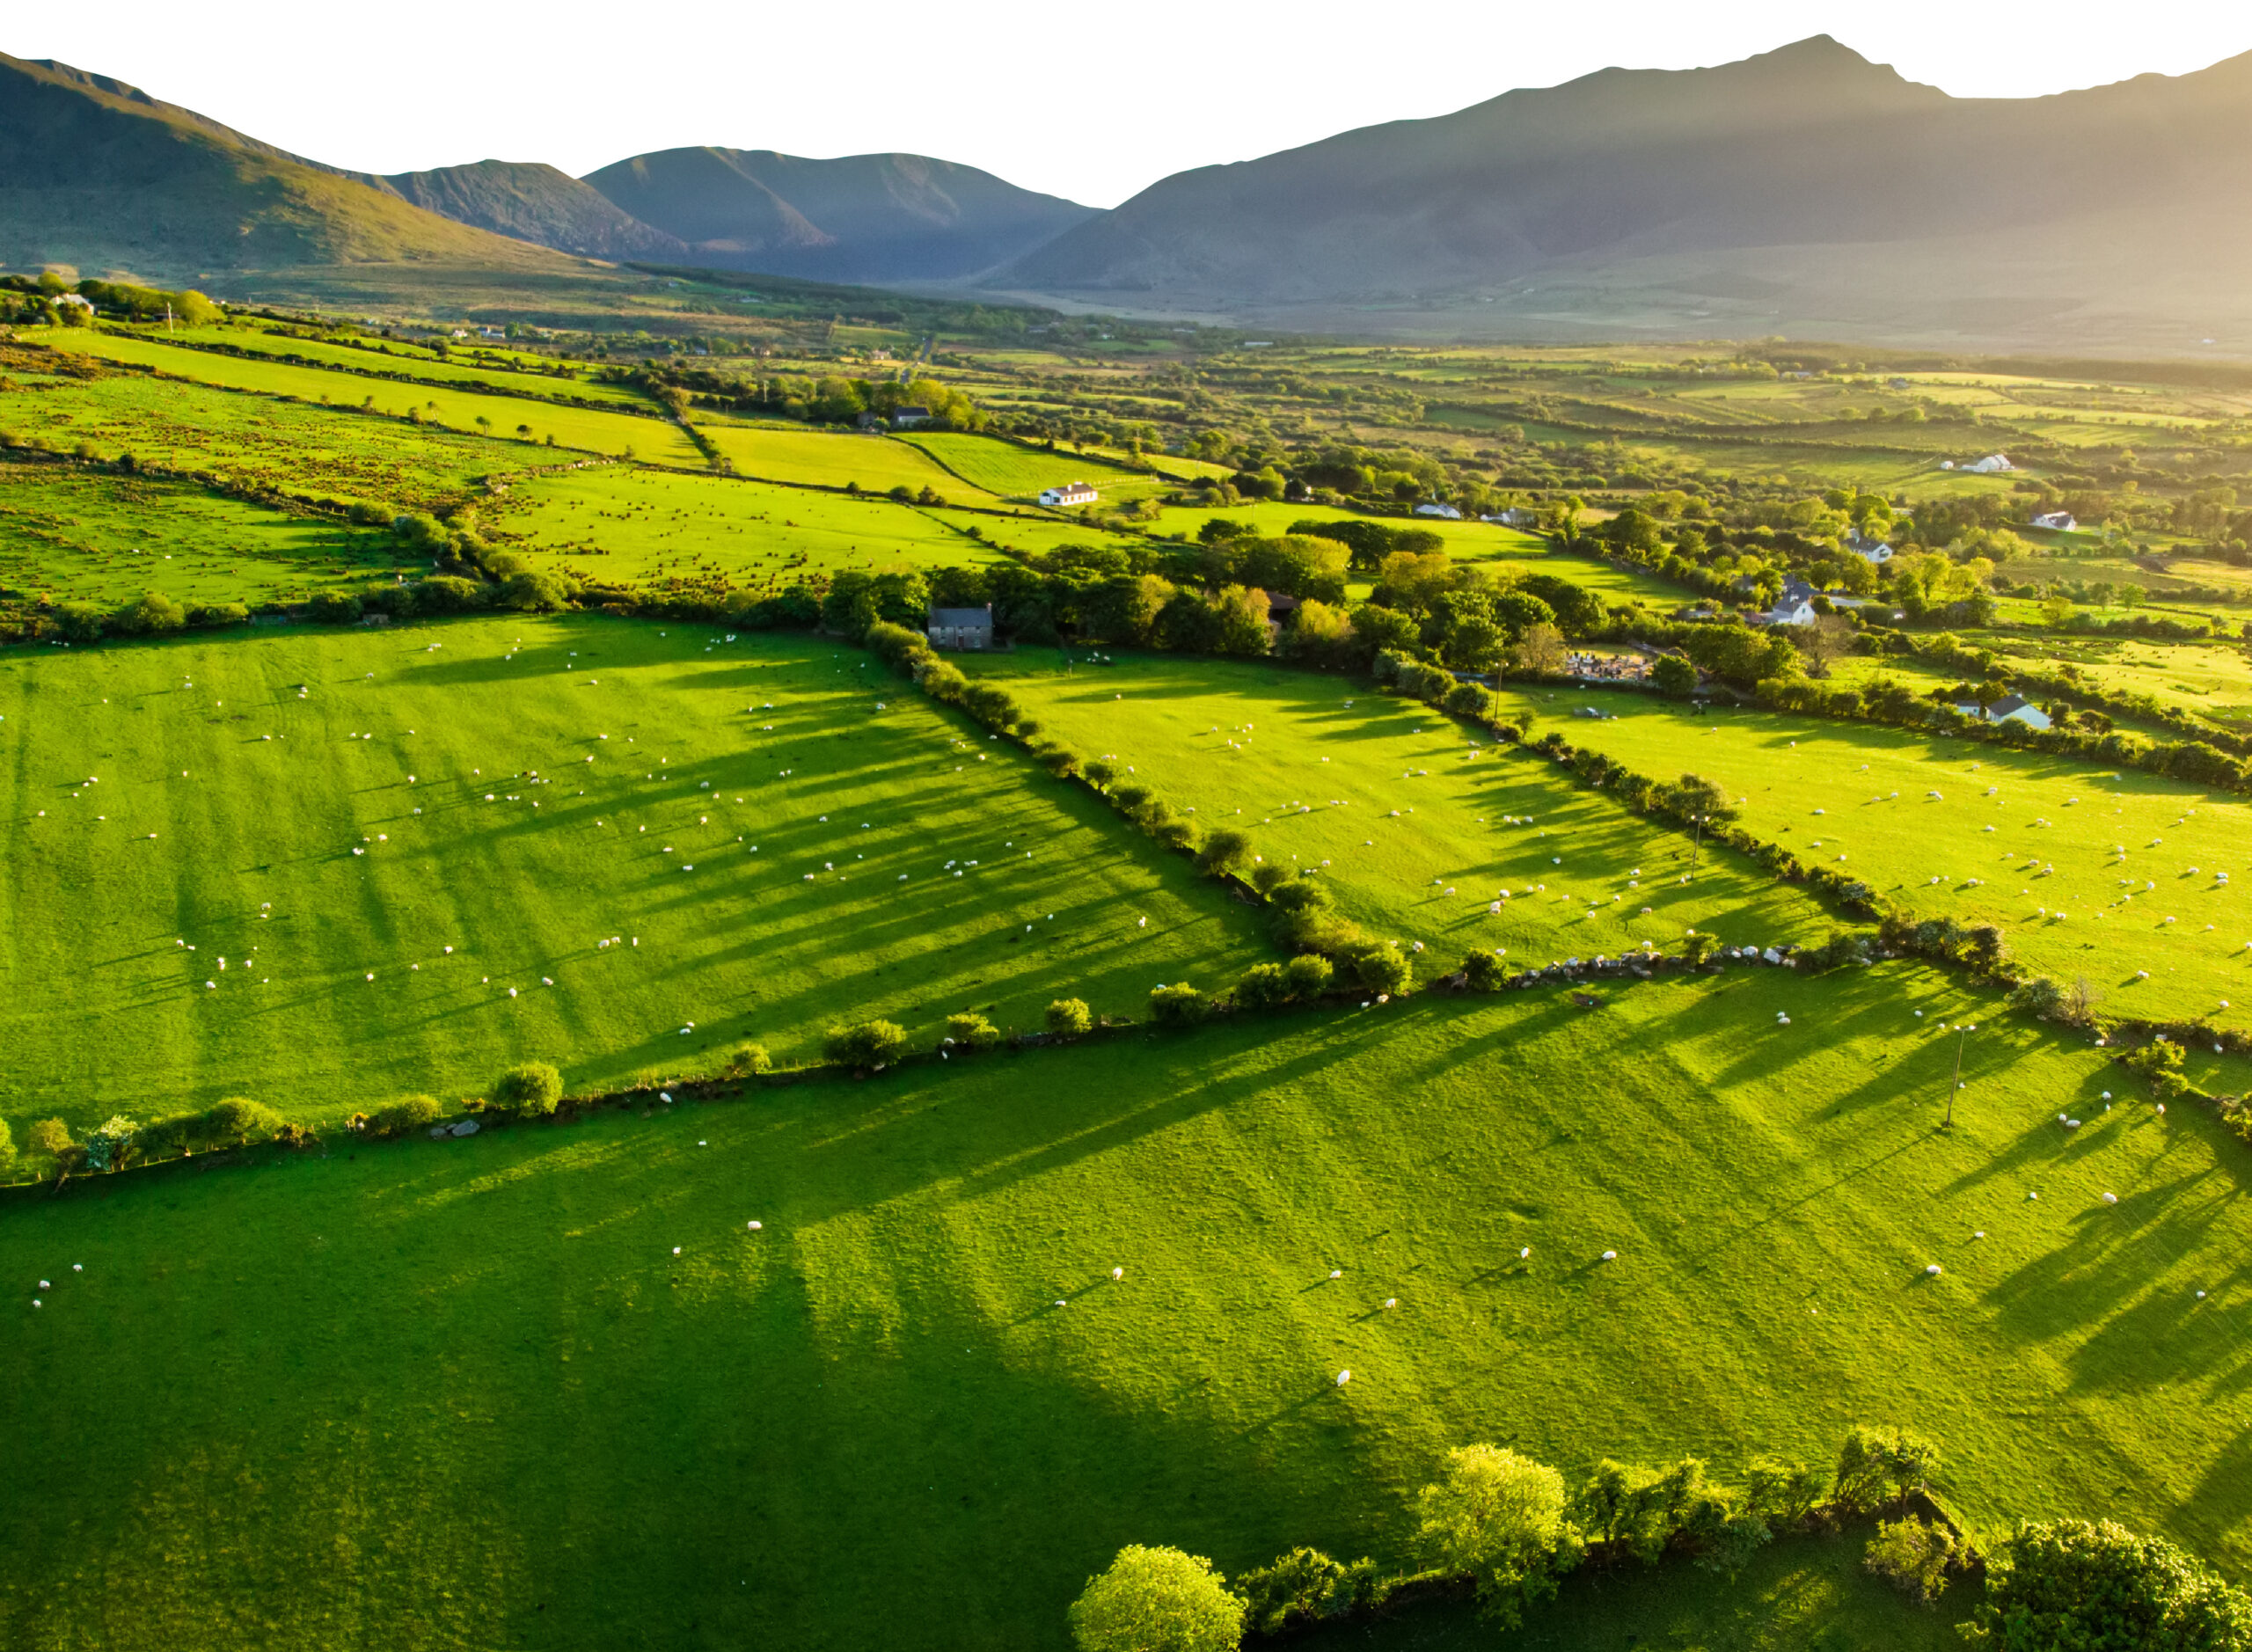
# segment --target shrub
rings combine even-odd
[[[918,659],[931,653],[930,645],[923,634],[904,626],[880,621],[869,628],[865,640],[866,645],[888,665],[896,669],[905,669]]]
[[[493,1104],[517,1116],[529,1118],[552,1115],[562,1095],[562,1076],[552,1064],[533,1062],[511,1067],[497,1081],[492,1099]]]
[[[1107,1571],[1094,1577],[1068,1611],[1069,1622],[1078,1652],[1234,1652],[1241,1641],[1243,1607],[1209,1560],[1171,1548],[1130,1546],[1121,1550]]]
[[[1395,946],[1371,943],[1354,948],[1343,960],[1361,988],[1381,994],[1398,995],[1407,991],[1412,980],[1412,969],[1408,956]]]
[[[1286,1002],[1291,995],[1283,966],[1273,963],[1261,963],[1250,968],[1239,981],[1232,993],[1233,1001],[1239,1007],[1254,1010],[1273,1008]]]
[[[1076,1037],[1085,1034],[1093,1025],[1089,1007],[1085,1001],[1078,998],[1053,1000],[1045,1012],[1045,1027],[1050,1034],[1064,1037]]]
[[[2043,976],[2021,983],[2009,992],[2006,999],[2007,1007],[2028,1012],[2042,1019],[2053,1019],[2064,1005],[2066,988],[2053,977]]]
[[[1834,1474],[1835,1501],[1847,1511],[1868,1512],[1891,1500],[1904,1499],[1910,1492],[1926,1489],[1941,1458],[1935,1444],[1900,1429],[1882,1429],[1857,1424],[1842,1444]]]
[[[1035,749],[1034,758],[1049,773],[1060,778],[1068,778],[1080,771],[1080,759],[1076,752],[1059,742],[1051,741],[1043,742]]]
[[[754,1042],[745,1042],[738,1045],[730,1054],[724,1071],[732,1075],[756,1075],[769,1072],[772,1067],[771,1055],[764,1046]]]
[[[1417,1500],[1417,1546],[1437,1568],[1474,1579],[1481,1599],[1503,1626],[1515,1626],[1524,1604],[1553,1593],[1558,1551],[1569,1540],[1564,1520],[1565,1497],[1562,1478],[1555,1469],[1489,1444],[1475,1444],[1449,1451],[1439,1480],[1423,1488]]]
[[[1283,968],[1291,997],[1295,999],[1309,999],[1316,998],[1329,989],[1334,969],[1328,959],[1313,954],[1306,954],[1292,958]]]
[[[1263,896],[1271,896],[1276,889],[1292,880],[1294,874],[1287,866],[1263,862],[1254,866],[1250,875],[1250,881],[1256,890]]]
[[[1235,1589],[1245,1603],[1247,1629],[1260,1634],[1276,1634],[1309,1622],[1337,1617],[1377,1604],[1384,1591],[1380,1575],[1373,1562],[1364,1558],[1348,1566],[1337,1562],[1319,1550],[1302,1546],[1238,1577]]]
[[[179,604],[164,593],[150,591],[118,609],[111,620],[111,629],[120,634],[132,636],[156,634],[181,628],[186,622],[187,615]]]
[[[209,1137],[216,1141],[246,1142],[254,1137],[263,1138],[271,1137],[285,1127],[286,1122],[275,1109],[249,1098],[233,1097],[223,1099],[204,1115]]]
[[[4,1174],[12,1170],[17,1161],[18,1155],[11,1131],[4,1119],[0,1119],[0,1174]]]
[[[2187,1093],[2190,1085],[2183,1069],[2183,1051],[2182,1046],[2160,1038],[2135,1050],[2122,1058],[2124,1064],[2146,1079],[2154,1098],[2161,1101],[2175,1100]]]
[[[85,1167],[91,1171],[101,1172],[120,1169],[139,1136],[140,1125],[127,1115],[114,1115],[89,1136],[83,1146]]]
[[[403,1097],[368,1115],[362,1125],[363,1133],[375,1137],[398,1137],[428,1128],[441,1118],[441,1105],[429,1095],[414,1094]]]
[[[1651,680],[1660,691],[1671,698],[1680,698],[1693,693],[1699,683],[1697,667],[1679,656],[1666,655],[1659,658],[1650,669]]]
[[[1829,1488],[1829,1475],[1822,1469],[1767,1456],[1752,1460],[1747,1470],[1745,1510],[1776,1524],[1795,1525],[1805,1519],[1822,1502]]]
[[[824,1051],[830,1061],[858,1069],[877,1069],[896,1061],[904,1053],[908,1043],[905,1031],[896,1023],[882,1020],[874,1020],[848,1027],[830,1027],[825,1038]]]
[[[984,1015],[966,1012],[949,1016],[946,1024],[946,1042],[976,1050],[988,1049],[999,1043],[1001,1033]]]
[[[1802,955],[1802,966],[1815,973],[1823,973],[1842,968],[1861,968],[1871,965],[1871,937],[1834,931],[1822,947],[1811,949]]]
[[[324,591],[315,594],[308,605],[311,618],[318,623],[338,625],[351,623],[362,617],[362,606],[358,597],[350,594]]]
[[[237,602],[223,602],[216,603],[193,606],[186,610],[186,622],[190,627],[208,629],[229,627],[248,624],[251,612],[245,604]]]
[[[1498,956],[1491,951],[1477,950],[1466,954],[1461,966],[1466,985],[1472,990],[1487,991],[1496,990],[1506,978],[1506,970]]]
[[[26,1151],[34,1157],[58,1159],[71,1151],[75,1144],[63,1121],[58,1117],[35,1122],[26,1134]]]
[[[1933,1602],[1945,1590],[1949,1572],[1957,1559],[1957,1543],[1952,1532],[1917,1516],[1890,1522],[1881,1522],[1866,1546],[1864,1567],[1920,1603]]]
[[[1701,966],[1718,950],[1720,944],[1718,938],[1707,932],[1699,932],[1685,936],[1681,953],[1692,966]]]
[[[1203,1022],[1210,1013],[1210,1002],[1190,983],[1182,983],[1154,988],[1148,997],[1152,1018],[1159,1025],[1175,1027],[1188,1027]]]
[[[1239,875],[1251,859],[1253,844],[1247,834],[1234,829],[1223,829],[1209,834],[1196,857],[1196,866],[1201,872],[1212,876]]]
[[[2024,1525],[1988,1557],[1987,1599],[1973,1615],[1972,1626],[2001,1652],[2060,1652],[2067,1648],[2204,1648],[2212,1652],[2240,1652],[2252,1645],[2252,1602],[2200,1563],[2161,1539],[2140,1537],[2110,1523],[2061,1522]]]

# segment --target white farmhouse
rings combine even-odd
[[[1959,467],[1969,472],[1978,474],[1992,474],[2014,471],[2016,468],[2006,456],[1996,452]]]
[[[1093,503],[1099,498],[1098,490],[1085,482],[1074,480],[1058,487],[1051,487],[1042,491],[1038,499],[1039,505],[1047,508],[1067,508]]]
[[[1456,521],[1461,520],[1461,512],[1456,507],[1438,502],[1424,502],[1415,507],[1415,515]]]
[[[2037,730],[2050,728],[2052,720],[2045,713],[2022,696],[2012,694],[1990,704],[1984,711],[1984,720],[1992,723],[2014,722]],[[1982,709],[1974,704],[1962,704],[1956,708],[1974,720],[1980,717]]]
[[[2077,526],[2075,519],[2067,510],[2036,515],[2031,518],[2031,526],[2058,531],[2073,531]]]

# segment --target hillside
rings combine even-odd
[[[624,212],[689,244],[698,264],[833,281],[945,280],[972,276],[1022,254],[1096,215],[1076,203],[1021,189],[976,168],[917,155],[881,154],[817,160],[760,150],[686,147],[631,157],[591,173],[584,180]]]
[[[635,220],[589,186],[544,163],[512,163],[489,159],[471,164],[389,175],[375,180],[420,208],[465,224],[572,253],[611,259],[634,258],[676,260],[688,256],[688,248],[676,238]]]
[[[2175,79],[2159,76],[2037,99],[1956,99],[1818,37],[1734,64],[1689,71],[1605,70],[1554,88],[1516,91],[1446,117],[1368,128],[1250,162],[1180,173],[1020,259],[999,281],[1023,289],[1268,311],[1295,306],[1365,303],[1471,311],[1466,322],[1538,333],[1537,321],[1608,316],[1675,332],[1701,321],[1707,335],[1822,320],[1851,331],[2001,333],[2035,323],[2067,334],[2216,333],[2248,306],[2235,277],[2234,235],[2215,238],[2210,226],[2237,222],[2252,190],[2240,132],[2252,101],[2252,56]]]
[[[0,55],[0,264],[18,269],[58,263],[91,274],[123,269],[150,279],[199,281],[232,271],[294,266],[442,261],[531,274],[568,270],[555,254],[426,212],[400,197],[262,143],[118,81],[56,63],[27,62]]]

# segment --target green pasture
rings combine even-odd
[[[2147,694],[2173,708],[2221,722],[2238,723],[2252,716],[2252,659],[2241,646],[2164,644],[2123,639],[2086,666],[2088,674],[2109,689]]]
[[[1107,498],[1141,496],[1165,488],[1163,479],[1119,465],[1089,453],[1060,450],[1050,452],[977,435],[910,433],[901,439],[927,453],[948,471],[991,494],[1020,500],[1035,497],[1042,490],[1075,480],[1088,481]]]
[[[133,374],[111,373],[0,393],[0,431],[23,443],[40,440],[67,454],[84,442],[97,457],[110,461],[128,451],[146,465],[214,475],[232,485],[369,502],[397,508],[428,508],[457,498],[487,477],[553,460],[530,447],[388,418],[369,417],[275,397],[252,396]]]
[[[324,588],[351,588],[422,563],[403,561],[389,535],[250,504],[193,486],[53,464],[0,462],[0,593],[62,601],[84,600],[115,607],[155,589],[186,605],[235,601],[252,604],[301,600]]]
[[[483,514],[511,549],[563,555],[574,572],[605,583],[652,587],[723,584],[754,589],[778,588],[809,574],[854,568],[958,566],[995,560],[995,552],[962,529],[988,520],[968,513],[942,514],[873,495],[855,496],[779,486],[742,479],[611,465],[552,471],[512,484],[506,501]]]
[[[1425,950],[1415,961],[1423,978],[1452,971],[1470,949],[1497,949],[1524,967],[1641,949],[1678,952],[1689,929],[1718,933],[1727,945],[1819,943],[1834,922],[1812,900],[1729,854],[1705,849],[1693,868],[1691,839],[1637,817],[1537,760],[1412,703],[1329,676],[1237,662],[1122,654],[1108,664],[1081,659],[1066,673],[1055,651],[1027,649],[969,668],[1005,683],[1055,736],[1086,755],[1104,757],[1188,813],[1202,828],[1245,830],[1266,859],[1317,869],[1343,911],[1380,939]]]
[[[1870,724],[1726,708],[1701,713],[1643,694],[1585,689],[1558,696],[1507,689],[1507,710],[1534,735],[1552,729],[1656,778],[1690,771],[1709,776],[1741,801],[1744,827],[1814,862],[1846,869],[1917,914],[2000,925],[2027,967],[2069,981],[2083,975],[2103,993],[2106,1013],[2149,1018],[2211,1017],[2221,1027],[2252,1026],[2252,889],[2223,881],[2252,874],[2252,804],[2147,774]],[[1585,721],[1569,713],[1582,705],[1615,713],[1615,720]],[[2246,1088],[2241,1074],[2224,1087]]]
[[[1101,1012],[1138,1014],[1152,987],[1196,974],[1217,985],[1272,954],[1253,915],[1122,824],[1101,802],[940,713],[857,650],[815,641],[582,618],[505,620],[0,655],[0,727],[8,742],[0,829],[0,1110],[17,1128],[52,1113],[85,1128],[120,1110],[147,1118],[241,1093],[320,1122],[400,1093],[477,1094],[509,1062],[553,1059],[580,1091],[711,1069],[746,1038],[786,1062],[815,1056],[828,1024],[888,1016],[931,1043],[947,1014],[975,1005],[1004,1027],[1035,1027],[1053,998],[1079,996]]]
[[[113,336],[165,343],[208,345],[276,358],[291,356],[361,376],[387,375],[549,400],[565,397],[581,398],[642,411],[651,406],[647,398],[629,386],[595,381],[578,375],[517,370],[501,365],[439,359],[429,352],[386,340],[380,349],[241,326],[165,329],[158,326],[114,328]]]
[[[1583,1474],[1601,1457],[1703,1456],[1723,1475],[1765,1452],[1824,1461],[1855,1422],[1901,1423],[1944,1443],[1949,1503],[1988,1535],[2019,1517],[2102,1514],[2175,1538],[2241,1577],[2252,1558],[2245,1152],[2197,1109],[2139,1105],[2101,1051],[2006,1020],[1928,971],[1897,966],[1816,982],[1764,969],[1628,988],[1590,1012],[1548,991],[1291,1016],[953,1064],[435,1143],[324,1146],[253,1169],[208,1164],[0,1198],[11,1357],[0,1428],[18,1446],[0,1515],[0,1618],[12,1641],[111,1647],[640,1645],[1063,1648],[1064,1605],[1123,1542],[1173,1542],[1238,1572],[1296,1544],[1404,1562],[1412,1495],[1449,1446],[1492,1440]],[[1937,1027],[1977,1014],[1952,1134],[1936,1129],[1956,1050]],[[1641,1605],[1598,1622],[1666,1622],[1663,1600]],[[1755,1567],[1743,1611],[1787,1584]],[[1675,1609],[1721,1591],[1685,1577]]]
[[[509,442],[508,462],[520,466],[541,462],[530,447],[552,439],[559,447],[702,468],[704,459],[683,431],[669,420],[428,385],[408,384],[274,361],[249,360],[166,345],[157,340],[67,328],[55,334],[56,347],[155,369],[162,373],[221,389],[288,398],[301,403],[358,407],[403,419],[412,411],[433,424]]]
[[[822,431],[796,427],[699,420],[698,430],[743,476],[764,481],[836,488],[856,484],[861,491],[881,493],[898,485],[919,490],[926,486],[954,505],[991,503],[991,497],[947,471],[909,442],[886,435]]]

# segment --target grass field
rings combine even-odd
[[[949,473],[910,442],[886,435],[822,431],[793,427],[698,421],[698,429],[743,476],[766,481],[837,488],[856,484],[862,491],[881,493],[894,486],[928,487],[955,505],[993,503],[991,496]]]
[[[128,451],[147,465],[215,475],[233,485],[382,504],[395,508],[426,508],[462,495],[485,476],[553,462],[554,455],[521,443],[319,407],[282,398],[254,396],[114,371],[91,379],[48,382],[35,389],[0,390],[0,432],[23,442],[43,441],[66,454],[84,442],[97,457],[110,461]],[[19,362],[0,349],[0,368]]]
[[[1476,736],[1420,705],[1338,679],[1252,664],[1124,654],[1109,665],[1081,662],[1066,676],[1051,651],[1025,649],[1006,662],[979,662],[977,674],[1000,677],[1056,736],[1087,754],[1111,757],[1209,830],[1228,825],[1248,831],[1265,857],[1320,868],[1343,911],[1382,939],[1427,948],[1417,971],[1425,977],[1453,969],[1468,950],[1497,948],[1526,967],[1653,947],[1678,952],[1688,929],[1717,932],[1728,945],[1818,943],[1836,921],[1801,892],[1778,884],[1734,855],[1706,850],[1691,881],[1691,840],[1636,817],[1539,760]]]
[[[962,512],[949,517],[876,496],[855,497],[715,477],[607,466],[552,472],[512,485],[507,503],[485,514],[513,549],[553,552],[569,559],[572,569],[591,579],[650,588],[728,584],[753,590],[781,586],[804,575],[853,568],[959,567],[996,559],[993,549],[961,529],[984,519]]]
[[[186,604],[236,600],[252,603],[301,599],[322,588],[355,588],[372,578],[389,579],[404,567],[390,536],[250,504],[192,486],[51,464],[0,462],[0,592],[118,605],[151,589]]]
[[[1064,1604],[1123,1541],[1176,1542],[1236,1572],[1296,1543],[1401,1561],[1408,1499],[1447,1446],[1492,1439],[1582,1473],[1599,1457],[1700,1453],[1727,1473],[1763,1451],[1824,1459],[1855,1421],[1899,1422],[1944,1442],[1951,1503],[1989,1533],[2021,1516],[2102,1513],[2177,1537],[2241,1575],[2252,1553],[2241,1150],[2197,1111],[2100,1103],[2121,1076],[2096,1050],[2006,1022],[1970,1041],[1956,1131],[1934,1129],[1953,1049],[1929,1029],[1984,1006],[1924,970],[1898,966],[1814,983],[1770,970],[1634,988],[1591,1014],[1546,992],[1264,1021],[749,1094],[742,1101],[292,1159],[260,1171],[173,1172],[0,1199],[0,1272],[17,1283],[0,1430],[24,1446],[0,1515],[0,1631],[17,1641],[131,1647],[587,1645],[1061,1648]],[[2066,1106],[2095,1122],[2068,1137],[2052,1119]]]
[[[381,348],[322,340],[239,326],[180,328],[169,333],[160,327],[116,328],[116,336],[147,339],[153,342],[208,345],[271,357],[292,357],[364,376],[389,375],[548,399],[573,396],[645,411],[652,406],[646,397],[628,386],[595,381],[574,372],[567,376],[516,370],[456,360],[441,361],[429,352],[386,340]]]
[[[1193,976],[1216,988],[1271,954],[1252,916],[1126,827],[1100,801],[948,721],[857,652],[800,638],[717,641],[711,632],[586,618],[483,620],[388,632],[325,632],[0,657],[0,712],[11,749],[0,821],[0,1110],[17,1125],[53,1112],[85,1125],[121,1109],[145,1117],[240,1092],[322,1121],[398,1093],[477,1093],[511,1060],[555,1059],[581,1090],[711,1068],[736,1040],[760,1040],[781,1060],[815,1056],[827,1024],[888,1015],[929,1043],[947,1013],[975,1004],[1005,1026],[1035,1027],[1052,998],[1078,995],[1103,1012],[1138,1014],[1152,986]]]
[[[2252,1026],[2252,911],[2226,880],[2252,869],[2252,805],[2161,778],[1868,724],[1724,709],[1701,717],[1645,695],[1583,689],[1555,699],[1511,690],[1506,698],[1533,735],[1550,728],[1659,778],[1689,769],[1711,777],[1743,800],[1743,825],[1814,862],[1840,864],[1916,913],[2000,925],[2028,967],[2069,981],[2083,974],[2105,994],[2106,1013],[2156,1018],[2212,1017],[2220,1026]],[[1596,723],[1569,716],[1579,704],[1604,708],[1618,720]]]
[[[901,439],[929,453],[947,470],[990,494],[1021,501],[1035,498],[1044,489],[1074,480],[1085,480],[1097,487],[1106,499],[1138,497],[1166,489],[1164,480],[1086,453],[1044,451],[982,435],[945,433],[910,434]]]
[[[670,420],[422,384],[406,384],[275,361],[251,360],[172,346],[156,340],[66,328],[55,335],[56,347],[135,365],[217,388],[347,407],[365,406],[377,413],[403,417],[412,409],[440,426],[506,440],[515,465],[541,463],[530,448],[551,438],[562,448],[701,468],[705,461],[684,432]]]

